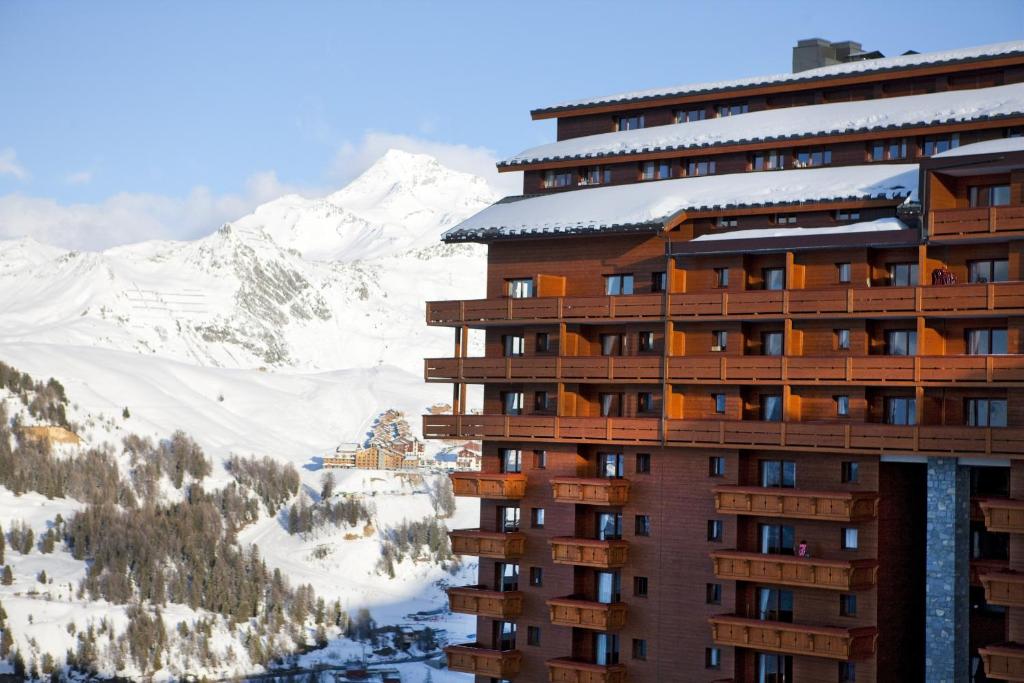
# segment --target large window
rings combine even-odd
[[[794,166],[798,168],[818,167],[831,164],[832,160],[831,150],[827,148],[806,148],[797,150],[794,156]]]
[[[654,180],[667,179],[671,177],[671,165],[669,161],[648,161],[641,164],[641,180],[647,181]]]
[[[597,516],[597,520],[598,540],[617,540],[622,538],[622,513],[601,512]]]
[[[651,414],[656,412],[656,406],[653,392],[638,392],[637,397],[637,414]]]
[[[522,457],[521,450],[517,449],[506,449],[499,449],[500,469],[502,473],[518,473],[522,472]]]
[[[762,355],[777,356],[782,356],[784,351],[783,346],[784,334],[780,331],[762,332],[761,339],[761,349]]]
[[[594,651],[595,663],[601,666],[609,666],[619,663],[619,637],[617,634],[603,633],[596,633],[594,636]]]
[[[599,453],[597,457],[597,469],[599,477],[608,478],[622,478],[624,475],[624,454],[620,453]]]
[[[1009,277],[1008,259],[990,259],[988,260],[968,261],[968,270],[969,282],[974,283],[983,283],[1007,281]]]
[[[779,170],[784,168],[785,158],[783,153],[774,150],[754,153],[752,166],[754,171],[767,170]]]
[[[633,274],[615,274],[605,276],[605,293],[608,295],[630,295],[634,293],[634,278]]]
[[[1006,328],[978,328],[967,330],[967,354],[972,355],[1008,354],[1008,337]]]
[[[517,506],[499,506],[497,509],[499,527],[503,533],[510,533],[518,531],[520,527],[520,508]]]
[[[758,618],[763,621],[774,621],[791,623],[793,618],[793,595],[792,591],[768,587],[758,587],[757,592],[757,600]]]
[[[687,176],[689,177],[713,175],[716,174],[716,161],[713,159],[692,159],[687,162]]]
[[[590,166],[581,170],[579,174],[578,185],[583,186],[590,186],[594,185],[607,184],[611,182],[611,169],[606,167],[598,166]]]
[[[728,339],[727,331],[718,330],[712,332],[712,338],[711,351],[719,352],[723,352],[727,350],[727,337]]]
[[[524,400],[524,396],[523,392],[510,391],[501,393],[502,406],[504,415],[521,415],[523,411]]]
[[[992,398],[970,398],[965,401],[965,413],[966,421],[969,426],[990,427],[1007,427],[1007,400]]]
[[[658,271],[656,272],[652,272],[651,277],[651,291],[654,293],[665,292],[667,289],[667,275],[665,271]]]
[[[563,170],[553,170],[546,170],[543,177],[543,187],[548,189],[553,188],[559,188],[572,186],[573,180],[573,175],[571,171]]]
[[[783,412],[782,407],[782,395],[770,394],[772,395],[760,395],[760,419],[763,421],[781,421]]]
[[[915,286],[919,284],[918,275],[918,267],[917,263],[890,263],[888,266],[888,275],[889,285],[894,286]]]
[[[914,330],[886,330],[886,355],[901,356],[905,356],[916,355],[917,349],[917,332]]]
[[[941,136],[928,136],[924,138],[922,146],[922,152],[923,156],[929,157],[939,153],[944,152],[959,146],[959,133],[953,133],[953,134]]]
[[[757,653],[756,683],[793,683],[792,656],[766,653]]]
[[[601,417],[622,417],[622,393],[599,393],[599,405],[601,413]]]
[[[891,140],[882,140],[874,141],[870,146],[870,157],[872,161],[897,160],[906,159],[908,154],[908,144],[906,139],[893,139]]]
[[[761,460],[759,464],[760,474],[760,486],[765,487],[794,488],[796,484],[796,463],[793,461],[771,460]]]
[[[707,113],[706,109],[702,108],[697,109],[679,110],[675,111],[675,122],[680,123],[698,121],[706,119]]]
[[[517,279],[511,279],[506,281],[506,295],[512,298],[528,298],[534,296],[534,282],[532,278],[519,278]]]
[[[655,333],[652,331],[642,331],[638,333],[638,352],[653,352],[656,350],[655,345]]]
[[[516,623],[507,621],[495,621],[493,626],[494,630],[494,643],[496,649],[504,651],[512,650],[516,649]]]
[[[986,185],[982,186],[971,186],[969,189],[970,207],[984,207],[1005,206],[1010,204],[1010,200],[1011,194],[1009,185]]]
[[[621,578],[619,572],[615,571],[596,571],[596,592],[597,602],[604,604],[609,604],[621,601]]]
[[[749,112],[749,107],[748,103],[742,102],[718,105],[717,112],[718,117],[724,117],[747,113]]]
[[[640,129],[645,127],[644,114],[634,114],[632,115],[620,116],[617,120],[617,130],[622,131]]]
[[[525,337],[522,335],[504,335],[502,338],[504,356],[508,357],[523,356],[525,349]]]
[[[725,458],[722,456],[710,456],[708,460],[708,476],[713,477],[723,477],[725,474]]]
[[[763,288],[766,290],[781,290],[785,288],[785,268],[766,268],[762,269]]]
[[[624,352],[625,342],[625,335],[621,334],[601,334],[599,338],[601,349],[601,354],[604,356],[620,355]]]
[[[795,534],[793,526],[774,524],[758,524],[759,536],[759,553],[766,554],[794,555],[795,541]]]
[[[885,423],[893,425],[916,425],[916,399],[908,397],[887,397],[885,400]]]
[[[495,567],[496,584],[500,592],[514,591],[518,591],[519,563],[510,563],[496,562]]]

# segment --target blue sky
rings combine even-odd
[[[1013,0],[963,1],[757,2],[582,2],[578,1],[460,2],[77,2],[0,0],[0,238],[29,234],[45,241],[89,247],[153,237],[195,237],[283,192],[323,193],[341,186],[390,145],[434,153],[448,165],[486,173],[493,159],[553,139],[553,124],[529,120],[528,109],[575,97],[692,81],[789,71],[791,46],[801,37],[851,38],[891,56],[909,49],[927,51],[1024,38],[1024,2]]]

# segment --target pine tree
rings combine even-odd
[[[129,419],[131,415],[128,407],[124,407],[122,414],[123,419]]]
[[[10,628],[4,628],[1,636],[0,634],[0,658],[5,659],[8,657],[13,646],[13,639]]]
[[[0,582],[3,585],[13,585],[13,574],[10,565],[5,565]]]
[[[0,564],[5,562],[4,556],[6,547],[5,537],[1,526],[0,529]]]

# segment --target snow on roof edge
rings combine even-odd
[[[1024,151],[1024,136],[1001,138],[964,145],[933,155],[933,159],[983,154],[1006,152]]]
[[[726,240],[789,237],[798,237],[827,234],[840,234],[895,231],[911,229],[897,217],[886,217],[870,221],[848,224],[838,227],[828,227],[806,228],[797,227],[783,228],[765,228],[705,234],[692,239],[693,242],[702,242]]]

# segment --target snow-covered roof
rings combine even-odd
[[[604,231],[661,230],[682,212],[856,199],[914,197],[917,191],[918,169],[916,164],[872,165],[741,173],[600,187],[538,196],[509,197],[485,209],[444,233],[445,241],[465,241],[509,236]]]
[[[533,113],[539,113],[608,104],[633,102],[652,99],[724,91],[770,84],[799,82],[858,74],[902,69],[941,63],[967,62],[982,59],[1024,53],[1024,41],[1007,42],[973,47],[843,63],[799,72],[757,76],[723,81],[685,84],[671,87],[631,91],[591,98],[568,101],[536,109]]]
[[[502,162],[498,166],[513,166],[521,164],[570,159],[586,159],[625,154],[664,151],[732,144],[788,140],[810,136],[878,130],[895,131],[901,128],[932,124],[962,122],[1024,114],[1024,83],[996,87],[860,101],[802,106],[797,110],[790,108],[767,110],[741,115],[573,138],[530,148]]]
[[[707,234],[696,237],[691,241],[710,241],[748,239],[781,238],[779,237],[796,238],[806,236],[839,233],[843,234],[900,230],[909,230],[908,226],[896,217],[885,217],[878,220],[848,224],[838,227],[801,228],[797,227],[756,229],[733,231]]]
[[[961,146],[936,154],[931,158],[941,158],[974,155],[979,154],[1002,153],[1024,151],[1024,137],[1002,138]]]

